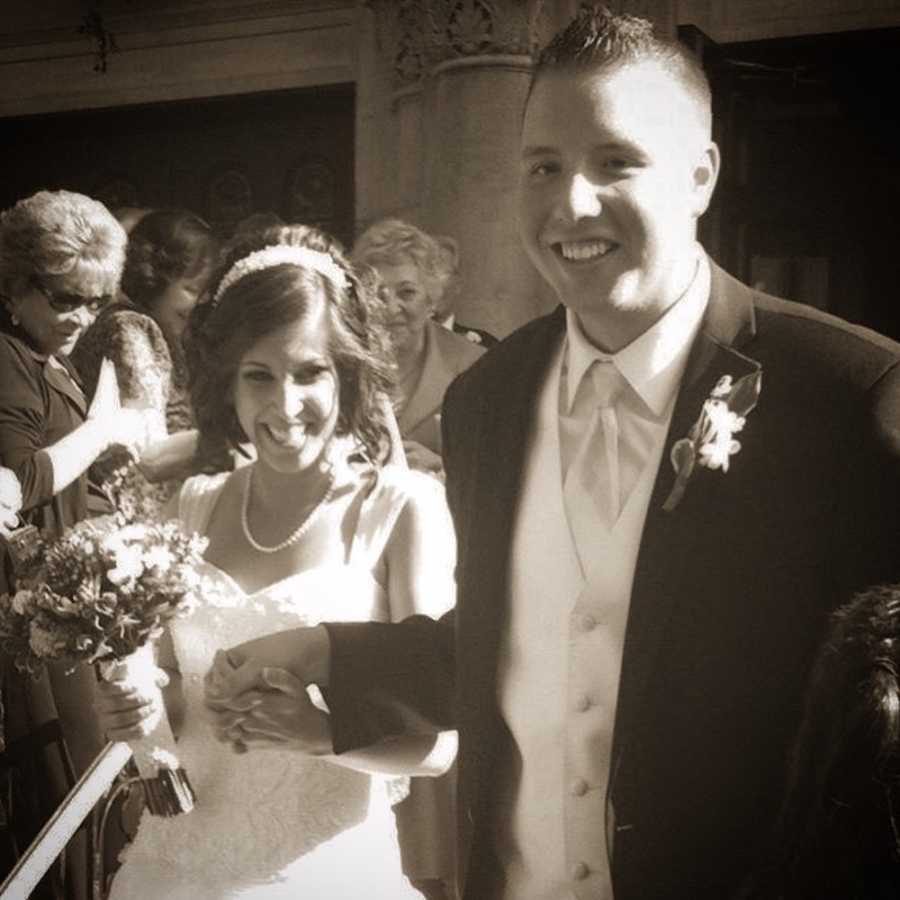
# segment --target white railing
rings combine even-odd
[[[131,756],[131,750],[127,743],[108,743],[65,798],[0,886],[0,900],[26,900],[85,819],[110,788],[118,775]],[[95,900],[101,900],[97,890],[101,879],[96,866],[92,890]],[[95,853],[95,862],[102,858],[102,826],[95,838],[101,841],[99,853]]]

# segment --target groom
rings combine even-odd
[[[701,69],[682,47],[656,39],[646,21],[585,11],[541,53],[521,126],[520,229],[528,254],[563,304],[555,312],[520,329],[458,379],[447,393],[443,419],[447,488],[459,545],[457,609],[438,623],[421,617],[397,625],[345,624],[275,635],[233,650],[232,693],[254,684],[263,665],[281,666],[326,687],[337,753],[407,732],[459,728],[459,879],[465,900],[579,898],[723,900],[757,864],[782,794],[786,750],[800,714],[807,671],[829,611],[869,584],[900,580],[900,347],[888,339],[809,308],[757,293],[726,274],[696,245],[696,224],[711,199],[720,159],[711,137],[709,89]]]

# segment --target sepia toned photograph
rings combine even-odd
[[[900,256],[894,245],[900,197],[900,0],[6,0],[0,25],[0,900],[896,900],[900,894]]]

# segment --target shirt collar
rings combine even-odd
[[[567,411],[571,412],[578,387],[594,360],[612,361],[623,377],[655,416],[663,416],[675,395],[686,363],[689,350],[700,326],[709,299],[710,271],[707,258],[698,248],[697,265],[693,279],[684,293],[653,326],[628,345],[614,354],[605,353],[591,344],[572,310],[566,310],[567,328]]]

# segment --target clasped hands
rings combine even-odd
[[[291,631],[272,634],[217,653],[213,665],[204,680],[205,701],[216,739],[231,744],[236,752],[269,748],[292,749],[312,755],[324,755],[332,751],[331,733],[328,714],[313,699],[306,685],[315,671],[310,658],[327,650],[327,635],[322,628],[299,628]],[[310,652],[305,660],[303,650],[307,647],[318,649],[318,654]]]
[[[205,702],[215,736],[221,741],[230,743],[237,753],[256,748],[292,749],[312,755],[325,755],[332,751],[329,715],[311,699],[306,683],[327,684],[329,649],[328,633],[321,626],[274,633],[217,653],[204,681]],[[154,683],[138,687],[121,679],[97,684],[97,716],[102,730],[111,741],[137,740],[149,733],[164,712],[162,690],[170,681],[163,669],[158,669]]]

